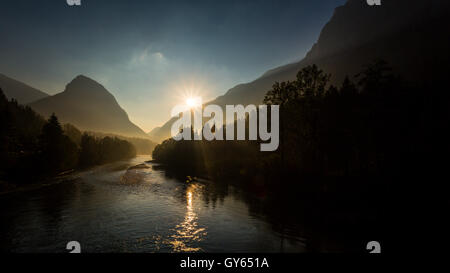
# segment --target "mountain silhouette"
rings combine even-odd
[[[156,134],[161,130],[161,127],[157,127],[153,128],[150,132],[147,133],[150,138],[155,138]]]
[[[448,15],[450,15],[450,2],[438,0],[408,0],[382,1],[382,6],[369,6],[366,1],[354,0],[348,0],[344,5],[337,8],[329,22],[324,26],[316,43],[301,61],[276,68],[268,71],[259,78],[252,82],[238,85],[230,89],[223,95],[208,103],[223,106],[229,104],[261,104],[265,95],[276,81],[280,82],[295,79],[297,72],[308,65],[315,64],[321,69],[332,75],[330,84],[339,86],[347,75],[351,77],[360,71],[366,65],[377,59],[382,59],[388,62],[395,74],[401,75],[404,79],[417,84],[425,84],[439,78],[446,78],[447,65],[449,61],[450,35],[448,25]],[[153,140],[160,141],[170,137],[171,126],[176,119],[171,119],[158,129],[152,131],[150,135]]]
[[[54,112],[63,123],[70,123],[82,130],[116,134],[131,137],[149,138],[144,131],[130,121],[128,115],[120,106],[113,95],[100,84],[84,75],[78,76],[68,84],[63,92],[37,101],[28,105],[43,116],[48,117]]]
[[[0,87],[8,99],[13,99],[17,100],[19,104],[26,104],[49,96],[49,95],[39,90],[29,86],[21,82],[14,79],[8,77],[0,73]]]

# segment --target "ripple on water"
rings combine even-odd
[[[127,162],[121,162],[102,167],[83,173],[77,181],[60,184],[36,191],[19,193],[13,196],[0,196],[0,221],[1,225],[0,242],[0,250],[16,252],[65,252],[65,245],[68,241],[79,240],[84,252],[233,252],[267,252],[280,251],[280,237],[263,218],[250,213],[248,205],[232,191],[220,190],[212,184],[193,182],[187,183],[167,176],[163,170],[155,170],[152,163],[142,164],[146,159],[139,157]],[[293,251],[302,251],[305,245],[291,245]]]

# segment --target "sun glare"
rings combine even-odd
[[[207,99],[211,96],[208,91],[209,89],[203,81],[194,77],[187,79],[177,80],[171,87],[173,90],[173,97],[174,105],[183,105],[191,109],[197,108],[201,108],[205,99]]]
[[[195,108],[201,106],[202,102],[202,101],[201,97],[190,97],[186,99],[186,105],[190,107],[191,108]]]

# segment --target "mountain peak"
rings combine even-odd
[[[81,74],[77,76],[73,79],[76,80],[87,80],[94,81],[94,80],[84,75]]]
[[[82,75],[77,75],[71,82],[66,85],[64,92],[65,93],[79,99],[86,100],[103,101],[107,102],[116,103],[114,96],[102,85],[96,81],[86,76]]]
[[[260,104],[263,100],[266,93],[272,86],[276,82],[295,80],[299,70],[311,64],[315,64],[327,73],[332,75],[330,83],[336,86],[340,85],[346,76],[352,76],[358,73],[366,65],[380,58],[386,60],[393,67],[393,73],[402,76],[405,80],[413,82],[427,82],[431,79],[444,79],[446,71],[439,63],[445,63],[449,58],[449,39],[448,16],[450,9],[450,1],[434,0],[406,0],[382,1],[382,6],[369,6],[366,1],[356,0],[348,0],[345,4],[336,8],[332,17],[322,30],[317,41],[312,48],[301,61],[283,66],[270,70],[254,81],[244,84],[239,84],[231,89],[224,95],[217,98],[207,104],[217,104],[222,106],[228,104]],[[175,120],[171,119],[160,128],[152,131],[151,136],[155,141],[162,141],[170,136],[170,128]]]
[[[99,90],[101,89],[107,92],[109,92],[104,88],[105,87],[96,81],[86,76],[82,75],[78,75],[66,86],[66,90],[73,89],[87,89],[91,90],[91,89],[95,90]]]
[[[125,136],[147,138],[148,136],[138,127],[130,121],[127,114],[120,106],[113,95],[103,86],[94,80],[84,75],[79,75],[67,84],[63,92],[31,104],[30,106],[39,113],[44,116],[48,116],[55,112],[62,122],[66,123],[70,123],[82,130],[116,134]]]

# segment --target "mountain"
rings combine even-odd
[[[13,98],[18,101],[18,103],[22,104],[26,104],[49,96],[49,95],[41,91],[27,85],[14,79],[8,77],[0,73],[0,87],[8,99],[12,99]]]
[[[450,1],[434,0],[406,0],[382,1],[382,6],[369,6],[366,1],[356,0],[348,0],[345,5],[336,8],[332,17],[322,30],[318,40],[307,54],[301,61],[276,68],[268,71],[253,82],[237,85],[221,96],[206,104],[215,104],[223,106],[227,104],[261,104],[265,94],[276,81],[282,81],[293,80],[300,69],[311,64],[316,64],[327,73],[331,74],[331,84],[340,85],[346,75],[353,76],[361,70],[366,65],[380,58],[386,60],[392,67],[394,72],[410,82],[421,84],[440,78],[447,78],[445,74],[448,70],[450,45],[449,38],[448,18],[450,14]],[[151,135],[156,142],[170,137],[171,126],[175,119],[171,119]]]
[[[161,128],[162,127],[156,127],[154,128],[149,132],[146,134],[151,138],[156,137],[156,135]]]
[[[87,77],[81,75],[78,76],[68,84],[63,92],[37,101],[28,105],[46,118],[54,112],[63,123],[70,123],[82,130],[116,134],[131,137],[135,137],[148,138],[148,136],[137,126],[130,121],[126,112],[120,106],[112,94],[101,85],[95,81]]]

